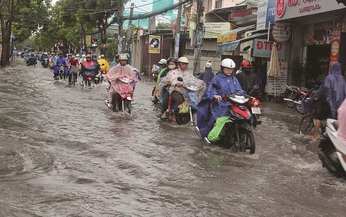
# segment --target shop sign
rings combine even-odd
[[[304,26],[303,43],[305,45],[316,45],[331,44],[333,27],[333,20],[329,22],[320,23],[309,25]]]
[[[337,62],[338,62],[339,58],[340,43],[341,33],[341,29],[342,17],[337,17],[339,18],[335,18],[333,31],[332,36],[331,48],[330,55],[330,66]]]
[[[205,30],[204,38],[216,38],[220,35],[221,35],[225,32],[230,31],[230,23],[226,22],[209,22],[204,24]]]
[[[286,1],[284,0],[277,0],[276,7],[276,14],[279,18],[283,17],[284,14],[286,9]]]
[[[288,66],[287,68],[288,63],[286,62],[281,62],[279,63],[280,71],[280,76],[277,78],[271,77],[267,77],[266,92],[269,95],[279,95],[284,93],[285,91],[286,86],[287,82],[287,76]],[[268,61],[267,66],[268,66],[267,71],[269,70],[270,64]]]
[[[257,21],[256,29],[259,30],[265,29],[269,27],[269,23],[271,22],[273,23],[275,19],[276,0],[265,0],[267,1],[260,2],[258,6]]]
[[[237,33],[233,34],[229,34],[225,35],[217,36],[217,43],[225,43],[229,42],[234,41],[237,39]]]
[[[273,45],[274,42],[265,40],[266,39],[256,39],[255,38],[254,43],[253,57],[257,57],[270,58],[271,56],[271,52]],[[278,55],[279,59],[284,59],[285,53],[285,44],[277,43]]]
[[[256,9],[252,8],[248,9],[247,9],[243,11],[231,11],[233,12],[229,15],[228,20],[231,21],[232,21],[233,18],[244,17],[252,15],[256,15],[257,13],[257,7]]]
[[[339,10],[342,8],[345,8],[345,6],[338,5],[337,1],[335,0],[277,0],[276,9],[276,21],[281,20],[295,18],[310,15],[328,12],[332,11]]]
[[[274,41],[280,43],[288,43],[292,42],[292,24],[288,23],[278,22],[276,22],[270,25],[269,40],[270,41]]]
[[[87,47],[91,47],[91,35],[86,35],[86,45]]]

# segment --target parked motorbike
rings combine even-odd
[[[297,112],[301,113],[301,102],[306,99],[311,97],[314,96],[317,91],[314,88],[308,89],[304,87],[301,87],[297,89],[297,94],[293,101],[294,105],[295,108]]]
[[[29,58],[26,62],[27,66],[36,66],[37,62],[36,58]]]
[[[329,172],[335,176],[339,178],[346,178],[346,146],[342,144],[340,140],[337,137],[337,125],[334,124],[336,120],[332,119],[327,119],[325,138],[320,141],[319,148],[319,158],[322,162],[323,167],[326,167]]]
[[[286,88],[284,93],[283,98],[287,107],[292,108],[293,108],[295,104],[294,105],[294,101],[297,95],[297,90],[299,87],[291,85],[286,85]]]
[[[250,154],[255,153],[255,139],[252,131],[251,124],[253,121],[253,116],[249,108],[254,104],[259,102],[255,100],[250,100],[251,98],[250,96],[245,94],[239,93],[235,93],[230,95],[224,95],[222,100],[231,102],[232,103],[229,107],[230,114],[229,119],[224,126],[219,136],[220,136],[221,140],[219,141],[224,147],[228,149],[232,147],[237,150],[239,150],[242,152],[246,152],[248,149]],[[250,109],[256,113],[260,113],[260,109],[258,107],[254,107],[255,109]],[[222,89],[216,84],[212,84],[215,89]]]
[[[49,64],[49,62],[48,57],[44,57],[42,61],[42,66],[45,68],[47,68]]]

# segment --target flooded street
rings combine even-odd
[[[158,119],[150,98],[153,83],[149,80],[137,83],[132,116],[122,113],[114,113],[106,107],[103,102],[107,97],[106,84],[84,89],[78,84],[70,87],[66,81],[54,81],[52,72],[38,64],[35,68],[22,65],[22,59],[17,59],[21,64],[0,70],[0,114],[0,216],[343,216],[346,211],[346,182],[331,175],[321,165],[316,152],[316,146],[298,134],[298,127],[301,115],[281,104],[265,103],[261,104],[263,124],[254,130],[256,143],[256,153],[252,155],[235,152],[201,142],[191,126],[173,126]]]

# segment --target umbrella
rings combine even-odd
[[[269,68],[267,72],[268,77],[272,77],[274,81],[274,96],[276,97],[277,90],[276,83],[277,78],[280,76],[280,69],[278,56],[277,45],[275,42],[273,44],[270,61],[269,66]]]
[[[271,55],[270,62],[270,66],[268,70],[267,75],[270,77],[278,78],[280,75],[279,59],[278,58],[277,44],[274,41]]]

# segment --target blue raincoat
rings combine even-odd
[[[329,105],[330,109],[331,112],[330,117],[336,119],[337,117],[337,109],[339,108],[346,96],[346,83],[344,77],[342,76],[341,65],[340,63],[334,63],[331,67],[331,71],[330,73],[325,79],[319,88],[318,93],[317,91],[318,99],[321,101],[327,101]]]
[[[236,77],[232,76],[226,76],[223,72],[219,72],[216,76],[214,76],[204,93],[201,101],[198,106],[197,119],[197,125],[200,131],[201,137],[207,137],[208,133],[212,130],[214,124],[217,118],[224,116],[229,116],[229,110],[228,106],[232,104],[230,102],[221,100],[219,101],[214,100],[214,96],[217,95],[223,96],[232,94],[237,92],[246,93],[241,87]],[[222,88],[220,90],[216,90],[211,84],[216,84]]]

